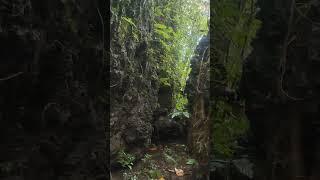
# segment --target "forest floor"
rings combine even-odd
[[[156,145],[151,146],[151,148],[148,148],[143,158],[139,161],[135,162],[131,170],[129,168],[120,170],[112,173],[112,180],[147,180],[151,179],[166,180],[192,180],[192,170],[196,166],[197,162],[189,156],[187,146],[182,142],[176,142],[167,142]]]

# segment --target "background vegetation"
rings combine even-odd
[[[154,74],[154,79],[159,81],[160,85],[170,87],[173,91],[173,103],[174,111],[185,111],[185,105],[187,104],[187,100],[183,93],[187,78],[190,71],[190,59],[197,44],[202,35],[206,35],[208,31],[209,11],[209,0],[174,0],[152,1],[152,6],[149,12],[150,14],[153,30],[146,37],[140,33],[143,23],[135,16],[135,12],[125,12],[130,10],[129,6],[133,3],[129,0],[121,3],[112,3],[112,12],[113,16],[111,21],[120,21],[119,26],[119,32],[122,43],[124,43],[132,39],[136,42],[140,42],[142,38],[152,42],[150,47],[148,47],[148,53],[149,57],[153,57],[149,61],[149,66],[156,67],[159,72],[158,77]],[[121,13],[118,11],[124,11]]]
[[[260,26],[261,22],[255,18],[259,9],[256,6],[256,0],[241,0],[237,1],[231,0],[217,0],[213,2],[212,9],[212,20],[210,26],[212,34],[211,47],[211,68],[210,75],[213,111],[212,116],[213,122],[212,139],[214,144],[213,151],[214,156],[225,158],[231,157],[237,145],[236,140],[237,138],[245,133],[248,128],[248,123],[244,111],[244,103],[237,97],[242,71],[242,67],[244,60],[252,50],[250,44]],[[216,90],[222,88],[234,91],[236,94],[231,97],[223,97],[219,96]]]
[[[150,51],[160,64],[160,83],[165,86],[169,86],[173,89],[173,93],[175,111],[185,111],[185,105],[187,104],[187,100],[183,93],[188,75],[190,71],[190,59],[197,44],[202,35],[208,34],[208,25],[209,11],[208,13],[209,3],[205,0],[167,0],[156,3],[154,10],[155,12],[155,16],[154,23],[155,33],[153,38],[155,42],[153,47]]]

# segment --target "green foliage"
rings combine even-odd
[[[150,9],[145,12],[149,18],[151,25],[151,34],[144,29],[140,29],[147,23],[141,21],[142,18],[136,15],[138,14],[132,6],[138,6],[134,1],[116,1],[112,2],[111,9],[112,16],[111,21],[114,26],[118,36],[117,42],[121,44],[131,44],[130,42],[139,43],[143,39],[148,41],[148,47],[147,51],[149,67],[153,67],[158,70],[158,75],[152,74],[152,78],[157,79],[161,86],[170,86],[173,90],[173,106],[176,110],[185,111],[185,106],[187,102],[186,98],[183,93],[188,75],[190,71],[190,58],[201,36],[207,34],[208,28],[207,22],[209,17],[207,12],[203,10],[204,4],[208,8],[209,0],[165,0],[161,1],[153,1],[148,3]]]
[[[133,175],[129,173],[124,172],[123,175],[124,180],[138,180],[138,179],[137,175]]]
[[[145,167],[143,171],[146,176],[150,179],[159,179],[161,176],[161,172],[157,169],[159,169],[159,166],[158,168],[154,159],[152,159],[152,155],[147,154],[146,153],[142,159],[143,162]]]
[[[166,147],[165,148],[163,154],[165,158],[166,162],[171,163],[175,165],[177,164],[177,161],[175,159],[174,155],[175,155],[171,149]]]
[[[207,24],[208,17],[204,15],[200,8],[205,3],[201,0],[165,0],[155,6],[154,31],[154,41],[156,42],[152,48],[153,50],[153,56],[160,64],[160,83],[163,85],[172,87],[174,94],[174,106],[176,111],[185,111],[185,105],[188,103],[186,98],[182,93],[185,87],[187,78],[190,71],[190,59],[193,54],[193,51],[197,44],[198,40],[202,35],[206,34],[208,29]]]
[[[150,160],[152,157],[152,155],[147,154],[146,153],[142,159],[143,162],[145,163],[149,161],[150,161]]]
[[[169,115],[171,115],[171,118],[179,117],[190,118],[190,114],[186,111],[175,111]]]
[[[193,159],[188,159],[186,163],[188,165],[197,165],[198,164],[197,160]]]
[[[126,17],[120,17],[127,22],[135,28],[137,28],[137,27],[133,21],[132,18]]]
[[[176,94],[175,94],[174,98],[176,99],[175,106],[175,112],[185,112],[186,110],[185,111],[185,106],[188,102],[188,100],[182,93],[178,93]]]
[[[211,55],[211,60],[214,62],[210,72],[211,87],[228,87],[231,89],[237,89],[241,78],[243,61],[250,53],[252,48],[251,48],[250,44],[261,24],[261,22],[255,18],[257,11],[256,0],[246,0],[242,1],[226,0],[217,0],[213,2],[211,11],[213,12],[213,16],[212,22],[210,25],[214,34],[210,51]],[[212,108],[213,114],[212,119],[213,123],[213,149],[215,156],[227,158],[231,157],[236,146],[236,139],[245,133],[248,128],[248,123],[242,107],[242,102],[236,104],[232,104],[227,101],[227,99],[216,97]]]
[[[167,78],[160,78],[159,81],[160,79],[160,84],[163,86],[169,86],[170,88],[171,85],[169,81],[171,79]]]
[[[128,168],[131,170],[133,165],[133,163],[135,159],[136,158],[132,155],[128,153],[124,152],[124,150],[120,150],[122,151],[119,151],[118,156],[118,162],[123,166],[121,167]]]
[[[148,177],[151,179],[157,179],[161,177],[161,174],[160,170],[153,169],[149,169],[151,170],[148,170]]]
[[[135,23],[133,19],[129,17],[121,17],[121,19],[119,29],[119,34],[120,40],[124,43],[128,38],[132,38],[135,42],[138,42],[140,39],[140,32]]]
[[[164,155],[166,162],[175,164],[176,166],[177,163],[175,159],[170,155],[168,153],[164,153]]]
[[[217,103],[214,110],[215,114],[215,121],[213,129],[214,153],[217,157],[218,156],[226,158],[232,157],[234,149],[237,145],[235,140],[242,135],[247,131],[248,127],[247,119],[243,110],[239,109],[239,107],[235,107],[224,101],[220,99]]]
[[[251,51],[250,44],[261,24],[261,22],[255,18],[257,11],[255,3],[256,0],[245,0],[240,3],[232,0],[216,0],[213,5],[213,14],[212,27],[214,34],[213,38],[214,46],[212,47],[214,55],[214,61],[223,64],[227,72],[227,76],[224,82],[226,84],[231,88],[237,87],[241,77],[242,69],[242,65],[243,61]]]

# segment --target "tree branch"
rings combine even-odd
[[[7,77],[1,78],[0,77],[0,81],[5,81],[11,79],[20,75],[24,73],[25,72],[19,72],[17,73],[16,73]]]

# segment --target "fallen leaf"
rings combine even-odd
[[[175,168],[175,172],[177,176],[184,176],[184,171],[181,169],[179,169]]]
[[[161,180],[165,180],[163,176],[162,176],[158,179]]]

